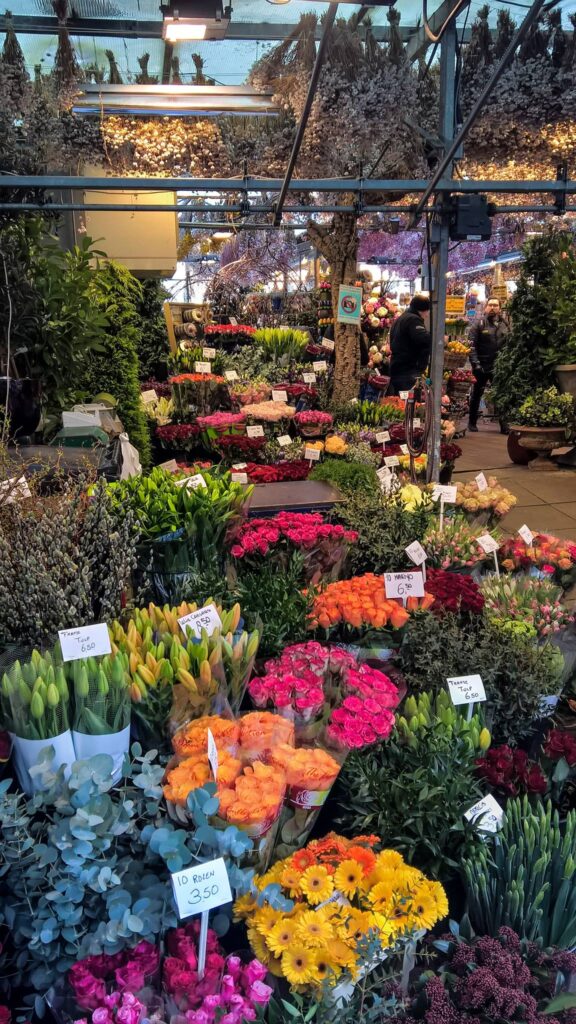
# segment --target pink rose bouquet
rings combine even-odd
[[[326,523],[320,513],[300,513],[283,512],[266,519],[254,518],[242,523],[234,536],[230,551],[233,558],[243,565],[251,567],[260,567],[263,556],[269,560],[271,569],[285,569],[296,551],[304,558],[304,578],[306,583],[315,583],[322,579],[337,579],[350,545],[355,542],[358,535],[353,531],[346,531],[343,526]]]
[[[333,418],[331,414],[324,412],[313,410],[298,412],[294,417],[294,422],[301,435],[310,437],[324,435],[331,427],[333,423]]]
[[[216,412],[209,415],[197,417],[197,424],[203,430],[210,428],[221,431],[229,429],[233,427],[237,428],[243,426],[245,419],[245,414],[242,412],[237,413],[225,412]]]

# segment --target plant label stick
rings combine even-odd
[[[142,404],[148,404],[156,402],[158,399],[157,392],[153,389],[142,391],[140,396]]]
[[[202,355],[204,360],[210,360],[216,358],[216,349],[211,347],[202,347]]]
[[[383,452],[385,447],[386,442],[390,441],[390,435],[388,431],[382,431],[375,434],[375,439],[378,444],[382,444]]]
[[[290,445],[292,442],[292,438],[288,435],[281,435],[277,438],[277,442],[280,447],[284,447]]]
[[[493,834],[497,833],[501,825],[504,814],[504,810],[498,803],[493,796],[491,793],[477,802],[464,813],[464,817],[471,822],[476,822],[480,819],[478,826],[479,830],[484,832]]]
[[[183,919],[201,913],[207,913],[212,909],[232,901],[232,897],[228,875],[223,857],[193,866],[171,874],[171,879],[179,918]]]
[[[248,475],[244,472],[231,472],[231,482],[245,485],[248,484]]]
[[[312,468],[312,462],[319,461],[320,457],[320,450],[315,448],[305,447],[304,454],[305,459],[310,462],[310,468]]]
[[[246,427],[246,432],[247,436],[251,438],[264,436],[264,430],[262,425],[252,425]]]
[[[111,650],[111,644],[107,623],[100,623],[71,629],[59,630],[58,634],[62,652],[62,658],[64,662],[110,654]]]
[[[201,374],[211,374],[211,362],[197,361],[194,364],[195,372]]]
[[[424,584],[421,572],[407,571],[407,572],[384,573],[385,593],[387,598],[400,598],[404,600],[410,596],[415,597],[424,597]]]
[[[282,402],[287,403],[288,399],[287,391],[283,390],[272,390],[272,400],[278,402]]]
[[[224,376],[229,382],[233,382],[239,379],[237,371],[233,370],[228,370],[230,371],[225,371]]]
[[[485,475],[482,471],[476,475],[475,480],[479,491],[486,491],[488,488],[488,483]]]
[[[327,369],[327,365],[326,361],[314,361],[312,364],[315,373],[320,372],[325,372]]]
[[[521,528],[518,529],[518,534],[528,547],[532,546],[534,538],[534,535],[525,523]]]
[[[497,553],[500,545],[499,545],[498,541],[489,534],[485,534],[477,538],[477,543],[479,544],[486,554],[493,554],[495,567],[496,576],[500,579],[500,572],[498,562]]]
[[[409,546],[405,548],[405,552],[414,564],[422,567],[422,572],[424,583],[426,582],[426,565],[427,553],[418,541],[414,541]]]
[[[217,782],[219,764],[218,751],[213,735],[209,728],[207,731],[207,755],[214,777],[215,782]]]
[[[178,622],[185,636],[188,636],[188,629],[191,629],[193,636],[200,641],[201,637],[202,629],[206,630],[208,636],[212,636],[216,629],[220,629],[222,625],[222,621],[214,604],[210,604],[178,619]]]
[[[305,372],[302,376],[304,383],[311,384],[315,384],[317,379],[315,373]]]
[[[385,457],[384,462],[386,467],[391,468],[399,466],[399,458],[395,455]]]

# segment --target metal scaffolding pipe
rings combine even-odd
[[[298,125],[285,175],[275,207],[273,224],[277,226],[281,223],[283,210],[286,197],[298,157],[316,92],[317,86],[325,55],[328,42],[335,20],[338,7],[338,2],[332,2],[329,7],[324,26],[323,34],[318,48],[305,102]]]

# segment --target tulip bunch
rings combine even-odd
[[[429,530],[423,539],[422,544],[428,555],[428,566],[444,569],[450,569],[454,570],[470,568],[480,564],[489,558],[477,542],[478,531],[460,519],[445,522],[443,531],[436,527]],[[495,536],[493,530],[490,535]]]
[[[396,728],[402,742],[415,749],[426,734],[436,731],[445,735],[448,741],[461,740],[466,748],[479,754],[489,749],[491,738],[490,733],[483,725],[481,714],[475,713],[470,720],[455,707],[447,691],[441,690],[434,697],[425,692],[407,698],[403,707],[403,715],[396,717]]]
[[[128,657],[119,651],[112,655],[106,655],[98,662],[96,658],[78,659],[67,664],[68,681],[72,684],[74,697],[74,715],[72,728],[77,732],[92,736],[105,735],[119,732],[128,727],[131,719],[130,680],[128,669]]]
[[[37,650],[33,650],[29,661],[23,664],[17,660],[7,673],[3,674],[0,689],[0,727],[23,739],[38,740],[49,739],[59,735],[70,727],[70,693],[65,671],[58,653],[47,651],[42,654]]]
[[[540,636],[545,636],[564,628],[574,621],[574,616],[561,604],[561,589],[548,579],[539,580],[530,577],[502,578],[489,577],[483,581],[481,589],[485,602],[485,614],[490,619],[520,621],[533,625]]]

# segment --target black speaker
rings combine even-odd
[[[452,197],[449,234],[451,240],[474,240],[481,241],[488,240],[491,236],[492,229],[491,218],[493,207],[484,195],[470,194],[468,195],[459,195]]]

